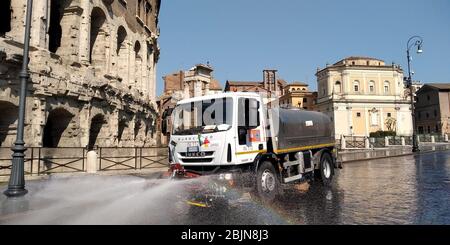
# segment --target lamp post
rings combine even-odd
[[[420,151],[417,140],[416,128],[415,115],[415,102],[413,85],[411,67],[411,58],[410,51],[413,47],[417,47],[417,53],[419,54],[423,53],[422,47],[423,43],[423,41],[422,37],[418,36],[413,36],[408,40],[407,47],[407,52],[408,70],[408,74],[407,83],[410,89],[411,103],[412,118],[413,126],[413,137],[412,142],[413,146],[412,151],[414,152],[418,152]]]
[[[9,197],[18,197],[23,196],[29,192],[25,189],[24,168],[24,160],[26,148],[25,143],[23,139],[24,131],[25,111],[26,101],[27,83],[30,76],[28,70],[29,54],[30,32],[31,27],[32,7],[33,0],[27,0],[27,8],[25,28],[24,46],[23,55],[23,60],[21,72],[19,73],[20,83],[19,113],[18,118],[18,123],[16,140],[12,149],[13,153],[12,158],[12,165],[8,189],[3,193]]]

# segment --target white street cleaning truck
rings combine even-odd
[[[191,202],[200,206],[205,206],[216,198],[224,197],[230,186],[237,186],[248,190],[256,197],[260,198],[262,202],[270,203],[287,188],[303,182],[319,183],[330,186],[336,168],[341,168],[335,158],[335,140],[332,130],[332,124],[329,117],[321,113],[296,109],[270,108],[264,103],[265,99],[261,95],[254,93],[224,93],[180,101],[172,113],[173,127],[169,145],[169,158],[171,165],[170,170],[173,178],[194,178],[202,176],[214,176],[216,183],[224,183],[215,187],[213,193],[209,192],[206,202]]]

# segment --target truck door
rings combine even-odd
[[[253,162],[257,155],[267,149],[266,146],[265,134],[261,119],[263,118],[262,110],[263,110],[261,102],[259,100],[252,98],[238,98],[238,106],[237,115],[238,121],[236,145],[236,156],[238,164]]]

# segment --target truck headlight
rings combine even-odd
[[[233,175],[231,174],[225,174],[224,178],[226,179],[224,180],[232,180],[233,179]]]
[[[226,180],[228,181],[233,180],[233,174],[229,173],[227,174],[220,174],[219,177],[220,180]]]

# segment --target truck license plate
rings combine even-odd
[[[187,149],[187,153],[195,153],[199,152],[199,147],[198,146],[194,146],[192,147],[188,147]]]

